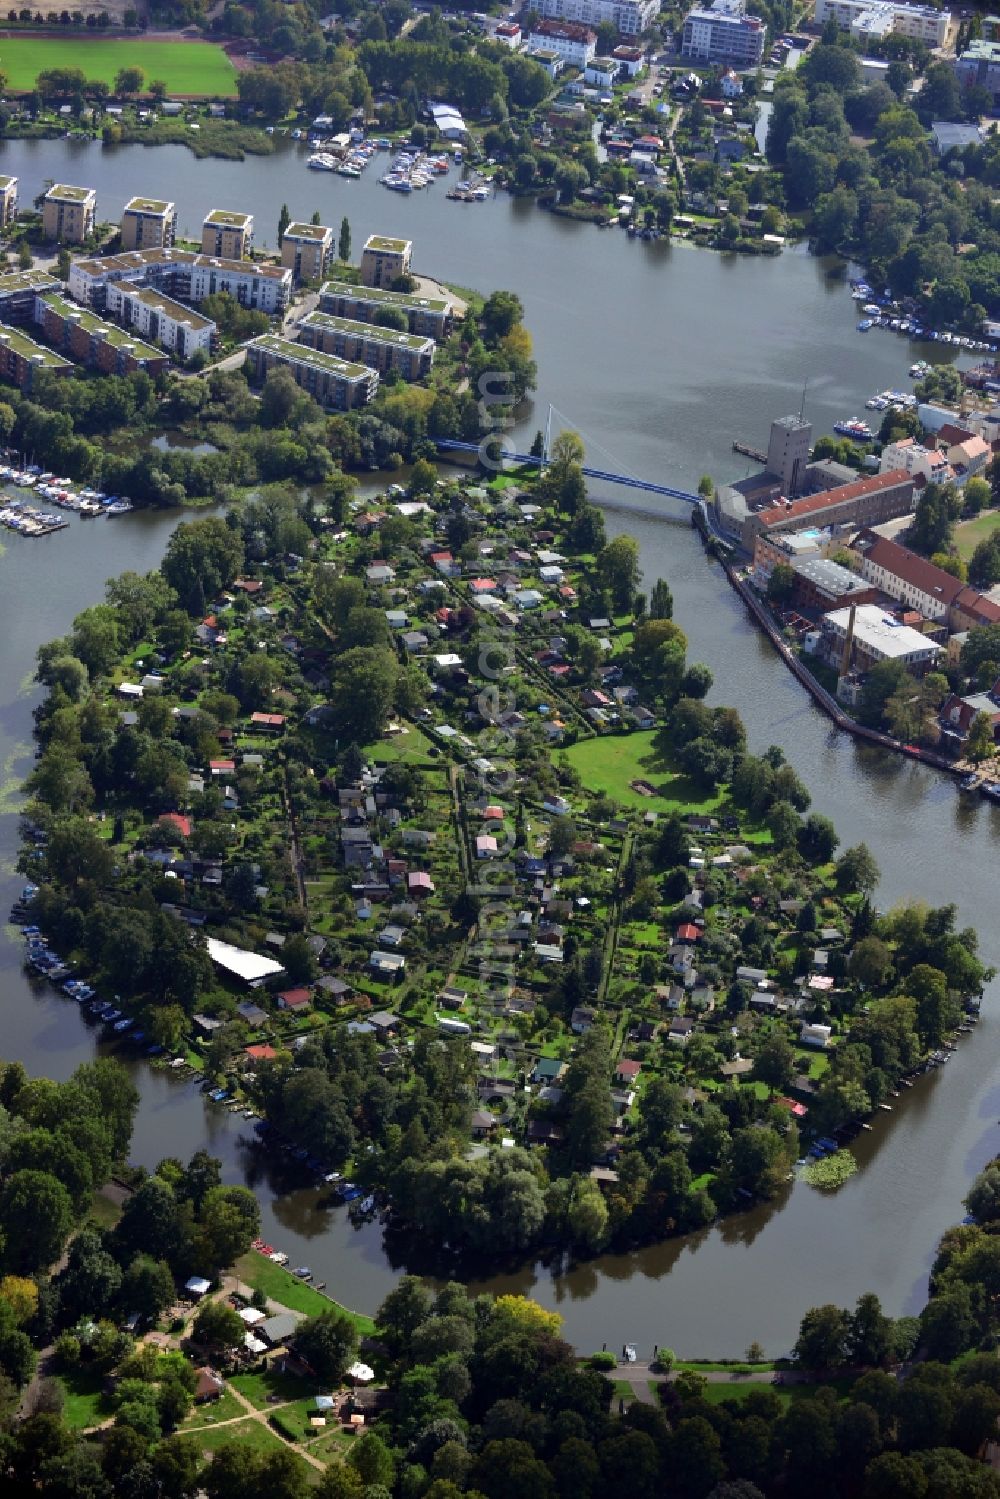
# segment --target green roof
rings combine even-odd
[[[253,340],[249,347],[261,349],[291,363],[310,365],[349,380],[371,377],[375,372],[363,364],[349,362],[269,333]]]
[[[248,213],[216,209],[210,212],[205,218],[204,223],[226,227],[242,228],[248,226],[253,216]]]
[[[320,295],[343,296],[359,301],[416,310],[422,310],[445,313],[454,305],[444,298],[428,298],[416,294],[397,292],[386,289],[366,287],[340,281],[332,280],[322,284]]]
[[[0,191],[5,190],[12,185],[17,183],[18,179],[16,176],[0,175]]]
[[[164,351],[143,342],[130,331],[109,323],[67,298],[53,292],[44,294],[41,300],[63,318],[71,318],[88,332],[117,348],[130,345],[137,358],[151,358],[160,359],[164,357]]]
[[[320,241],[333,234],[332,228],[326,226],[307,223],[297,223],[293,222],[288,225],[284,232],[284,238],[300,238]]]
[[[412,334],[314,310],[301,319],[302,325],[335,329],[380,343],[405,347],[418,352],[426,349],[429,344],[433,346],[434,340],[426,336]]]
[[[125,212],[137,212],[161,215],[165,214],[175,206],[171,203],[163,200],[157,200],[149,198],[133,197],[125,206]]]
[[[365,244],[364,249],[382,253],[404,254],[413,242],[400,238],[395,238],[376,235],[370,235]]]
[[[48,368],[70,367],[71,362],[49,349],[37,343],[20,330],[0,323],[0,344],[9,346],[24,357],[31,359]]]
[[[59,283],[57,278],[47,271],[34,268],[0,275],[0,297],[26,290],[34,289],[39,291],[57,287]]]
[[[96,190],[92,188],[86,188],[61,184],[54,184],[45,195],[46,201],[56,201],[83,202],[92,196],[96,196]]]

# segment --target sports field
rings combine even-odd
[[[67,37],[20,37],[0,40],[0,70],[11,90],[23,93],[33,89],[38,72],[53,68],[82,68],[88,80],[100,80],[112,87],[118,70],[135,65],[144,71],[146,87],[154,78],[164,81],[169,95],[224,97],[236,95],[236,71],[222,48],[212,43],[153,41],[139,39],[91,40],[75,34]]]

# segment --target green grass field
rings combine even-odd
[[[654,731],[640,731],[626,735],[605,735],[577,742],[561,752],[580,775],[585,789],[606,793],[623,806],[662,813],[666,810],[696,811],[705,814],[715,811],[724,799],[720,794],[706,796],[685,776],[677,772],[654,746]],[[630,786],[631,780],[646,780],[657,788],[657,796],[648,798]]]
[[[965,561],[969,561],[977,544],[988,537],[1000,524],[1000,515],[995,511],[987,511],[974,519],[960,523],[955,529],[954,536],[959,556]]]
[[[236,71],[221,47],[203,42],[188,43],[135,40],[91,40],[74,35],[63,38],[18,37],[0,41],[0,70],[12,91],[32,91],[39,71],[61,67],[82,68],[88,80],[100,80],[113,87],[115,75],[122,67],[133,66],[143,69],[147,86],[152,79],[164,81],[168,94],[230,98],[236,95]]]

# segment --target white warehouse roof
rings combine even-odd
[[[247,983],[258,983],[267,978],[276,976],[284,972],[282,965],[273,959],[242,949],[209,936],[207,940],[207,948],[210,959],[218,966],[231,973]]]

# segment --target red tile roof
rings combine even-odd
[[[311,1002],[311,991],[305,987],[299,987],[279,993],[278,1000],[287,1008],[298,1008],[303,1007]]]
[[[169,824],[177,828],[183,837],[188,839],[191,835],[192,827],[190,819],[180,814],[171,812],[162,815],[156,820],[162,824]]]
[[[780,523],[813,515],[835,505],[871,494],[876,494],[899,485],[913,482],[911,476],[902,468],[820,492],[785,505],[777,505],[765,511],[757,512],[757,518],[767,527]]]
[[[675,935],[677,940],[683,942],[694,942],[699,940],[701,935],[700,929],[692,923],[682,923],[677,929]]]
[[[254,1044],[244,1048],[245,1054],[249,1057],[255,1060],[274,1060],[278,1054],[275,1048],[267,1044]]]

